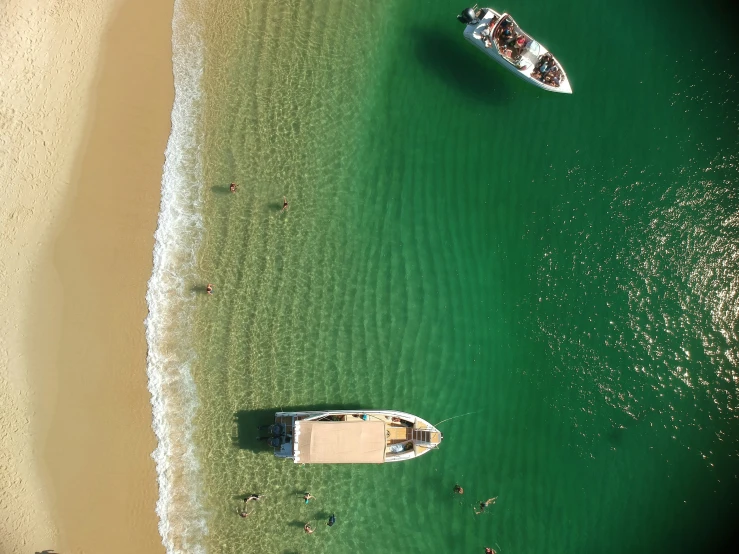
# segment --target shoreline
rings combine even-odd
[[[7,201],[1,208],[0,274],[6,286],[0,298],[4,319],[0,355],[0,476],[5,486],[0,489],[0,552],[164,552],[155,511],[157,484],[151,453],[156,447],[146,373],[146,344],[143,322],[147,312],[145,296],[152,267],[152,255],[173,96],[171,25],[174,3],[150,5],[140,0],[116,0],[106,3],[77,0],[64,7],[39,7],[30,0],[12,0],[0,18],[0,48],[10,62],[0,86],[0,175],[8,186]]]

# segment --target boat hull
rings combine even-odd
[[[276,412],[275,423],[280,440],[275,435],[275,457],[292,459],[296,463],[386,463],[409,460],[421,456],[438,447],[443,437],[436,427],[421,418],[408,413],[390,410],[327,410],[315,411]]]

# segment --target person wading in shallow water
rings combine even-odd
[[[208,283],[206,288],[206,292],[208,295],[212,295],[213,291],[213,285],[209,283]]]
[[[308,492],[307,492],[303,495],[303,499],[306,505],[307,504],[308,504],[311,499],[315,499],[315,497]]]
[[[281,212],[287,211],[289,207],[286,197],[283,197],[283,206],[281,210]]]
[[[310,523],[306,523],[304,527],[304,529],[305,533],[310,534],[314,533],[314,531],[310,525]]]
[[[231,193],[235,193],[238,187],[239,186],[235,183],[231,183],[229,188]]]

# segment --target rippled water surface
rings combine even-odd
[[[666,2],[538,2],[499,6],[556,53],[572,80],[573,96],[545,93],[508,74],[465,42],[454,16],[466,5],[448,2],[294,0],[282,3],[181,0],[175,57],[201,60],[178,85],[178,100],[187,99],[190,139],[176,158],[174,137],[167,158],[182,170],[173,181],[181,210],[172,216],[193,248],[160,237],[159,249],[180,251],[161,275],[182,297],[169,305],[150,372],[162,381],[159,458],[164,538],[172,552],[482,552],[487,545],[502,553],[711,552],[728,546],[737,511],[737,385],[739,377],[739,202],[736,25],[728,12]],[[278,408],[397,408],[433,421],[473,412],[443,424],[443,448],[415,461],[381,466],[302,466],[275,459],[254,437]],[[268,495],[247,519],[238,518],[239,498],[248,492]],[[721,49],[686,40],[679,28],[712,38]],[[474,516],[476,501],[499,496],[489,513]],[[307,506],[299,498],[305,490],[318,497]],[[312,537],[302,533],[307,520],[318,528]],[[336,527],[322,525],[331,512],[337,515]],[[451,495],[455,482],[465,487],[464,496]]]

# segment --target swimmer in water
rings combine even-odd
[[[231,183],[229,188],[231,193],[235,193],[237,189],[238,185],[235,183]]]
[[[306,534],[310,534],[314,533],[314,531],[310,525],[310,523],[306,523],[304,527],[304,530]]]
[[[209,283],[208,282],[206,289],[206,293],[210,295],[212,295],[213,291],[213,285]]]
[[[249,502],[250,501],[259,501],[263,499],[264,499],[265,495],[253,494],[252,494],[247,497],[243,499],[245,504]]]
[[[283,196],[283,206],[281,210],[281,212],[288,210],[289,206],[286,197]]]
[[[336,519],[334,514],[331,514],[328,520],[327,524],[330,528],[331,527],[336,523]]]
[[[454,487],[453,492],[460,495],[464,494],[464,489],[458,484],[457,483]]]
[[[479,511],[475,511],[475,514],[478,515],[484,512],[485,508],[486,508],[490,505],[495,503],[497,497],[493,497],[483,502],[480,502],[480,509]]]
[[[315,497],[308,492],[307,492],[303,495],[303,499],[306,505],[307,504],[308,504],[311,499],[315,499]]]

